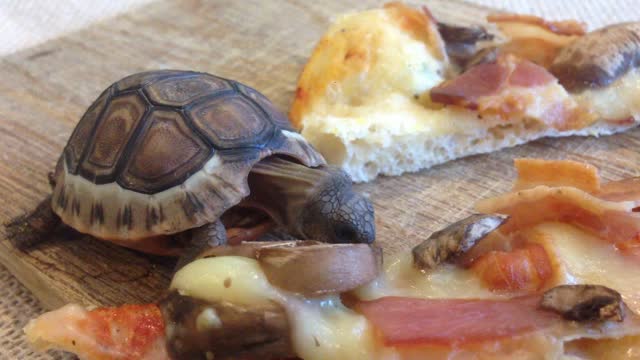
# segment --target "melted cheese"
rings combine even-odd
[[[243,304],[265,303],[277,296],[277,292],[273,289],[255,260],[242,257],[229,256],[227,257],[218,257],[195,261],[189,264],[175,274],[171,284],[171,289],[177,289],[181,294],[213,302],[220,301],[228,301]],[[227,288],[225,283],[230,284]]]
[[[574,96],[577,102],[583,106],[593,109],[602,119],[615,121],[616,120],[623,120],[632,117],[636,117],[640,115],[640,70],[634,69],[608,86],[600,88],[588,89]]]
[[[540,243],[552,257],[554,269],[554,278],[548,287],[564,284],[597,284],[610,287],[621,293],[628,306],[633,310],[640,313],[640,266],[632,259],[621,254],[609,243],[589,233],[570,225],[559,223],[543,223],[527,231],[524,235],[529,241]],[[382,274],[374,281],[356,290],[355,294],[362,300],[369,300],[387,296],[401,296],[431,298],[497,298],[513,295],[494,293],[486,288],[474,272],[448,263],[432,270],[422,271],[413,266],[412,254],[402,254],[388,261]]]
[[[576,360],[587,359],[610,360],[631,360],[640,358],[640,336],[629,336],[619,339],[606,339],[602,340],[582,339],[566,344],[567,352],[574,354]]]
[[[414,267],[411,253],[397,256],[386,262],[385,269],[377,279],[355,291],[356,296],[363,300],[371,300],[386,296],[401,296],[427,298],[497,298],[501,295],[493,293],[485,288],[473,272],[456,266],[447,264],[440,266],[433,270],[421,271]]]
[[[544,223],[533,228],[524,236],[543,245],[556,264],[556,277],[550,286],[562,284],[595,284],[607,286],[616,290],[621,293],[626,304],[636,312],[640,312],[640,265],[631,258],[625,256],[617,251],[611,244],[606,241],[570,225],[559,223]]]
[[[309,300],[286,292],[271,286],[256,260],[240,257],[228,256],[202,259],[196,261],[182,268],[174,277],[171,286],[182,294],[209,301],[220,301],[224,300],[247,304],[253,304],[271,300],[280,303],[287,312],[292,332],[292,342],[297,355],[307,360],[322,359],[373,359],[373,336],[371,328],[364,317],[344,307],[337,296],[331,296]],[[232,285],[226,287],[224,283]]]
[[[489,107],[504,111],[503,117],[510,122],[517,122],[522,121],[523,117],[527,117],[544,121],[550,108],[556,104],[560,103],[570,109],[576,107],[576,104],[572,101],[564,88],[555,81],[545,85],[532,87],[509,86],[499,93],[494,95],[483,97],[479,100],[479,106],[481,113],[486,104],[491,104]]]
[[[419,350],[386,348],[375,341],[374,331],[364,317],[343,306],[338,296],[331,296],[310,300],[284,291],[270,285],[256,260],[239,257],[227,256],[197,260],[180,270],[174,278],[171,287],[186,295],[210,301],[228,300],[248,304],[271,300],[279,303],[287,310],[292,330],[292,342],[297,355],[305,359],[391,359],[420,358],[425,354]],[[526,234],[530,240],[542,244],[553,257],[556,275],[549,287],[561,284],[588,283],[608,286],[620,291],[631,310],[640,311],[640,272],[639,265],[617,253],[610,244],[570,225],[558,223],[545,223],[532,228]],[[402,296],[426,298],[492,298],[509,297],[514,294],[498,294],[487,290],[473,272],[451,265],[444,265],[430,271],[420,271],[413,267],[411,253],[405,253],[386,262],[385,270],[377,279],[353,292],[361,300],[370,300],[385,296]],[[565,354],[549,355],[545,349],[545,357],[568,359],[596,359],[607,348],[617,354],[633,353],[640,349],[637,339],[629,337],[607,340],[601,344],[599,340],[573,340],[585,337],[620,336],[634,330],[630,328],[621,328],[610,334],[591,333],[577,329],[575,333],[567,334],[563,341],[568,341]],[[546,345],[553,344],[561,353],[563,340],[557,339]],[[458,355],[443,348],[442,358]],[[529,358],[532,353],[523,350],[522,358]],[[225,283],[232,285],[225,288]]]

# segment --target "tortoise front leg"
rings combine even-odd
[[[216,220],[216,221],[188,231],[178,236],[186,236],[190,237],[187,247],[185,248],[176,265],[175,270],[176,271],[197,258],[202,252],[208,248],[227,244],[227,237],[224,225],[220,219]]]
[[[42,200],[32,212],[17,217],[5,224],[6,232],[8,238],[15,247],[19,249],[24,250],[46,240],[61,222],[59,217],[53,211],[51,207],[51,195],[49,195],[43,200]]]

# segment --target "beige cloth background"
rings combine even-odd
[[[102,20],[147,4],[154,0],[1,0],[0,5],[0,56],[26,48],[84,27],[96,21]],[[533,14],[558,19],[574,18],[587,20],[591,28],[599,27],[609,23],[636,20],[640,17],[640,1],[635,0],[503,0],[467,0],[471,2],[510,11]]]
[[[145,6],[153,0],[0,0],[0,56],[21,50],[38,44],[124,12],[130,11],[139,6]],[[539,15],[551,19],[577,18],[587,22],[591,29],[615,22],[640,20],[639,0],[566,0],[562,1],[550,0],[469,0],[475,3],[511,11]],[[0,360],[29,359],[68,359],[73,357],[57,352],[50,352],[46,354],[35,354],[25,342],[21,330],[27,321],[43,311],[38,302],[4,267],[0,266],[0,335]]]

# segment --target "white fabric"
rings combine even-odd
[[[0,56],[33,46],[64,34],[84,27],[94,22],[102,20],[147,4],[154,0],[0,0]],[[640,0],[565,0],[561,1],[551,0],[466,0],[469,2],[504,10],[537,15],[552,19],[580,19],[589,24],[590,30],[610,23],[634,20],[640,20]]]
[[[0,56],[33,46],[66,33],[82,28],[92,23],[127,11],[150,2],[152,0],[0,0]]]

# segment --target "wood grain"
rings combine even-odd
[[[290,104],[298,75],[313,47],[336,13],[382,5],[376,1],[363,1],[353,4],[337,1],[309,2],[296,0],[260,1],[206,1],[187,0],[156,2],[137,12],[106,21],[59,39],[0,60],[0,190],[4,206],[0,207],[0,221],[4,222],[34,206],[49,190],[45,174],[52,168],[74,126],[85,109],[107,85],[129,73],[160,68],[194,69],[236,79],[262,91],[285,112]],[[358,185],[357,189],[370,195],[377,213],[378,242],[389,253],[407,249],[442,226],[467,215],[476,200],[508,190],[514,175],[512,158],[526,156],[582,160],[598,166],[606,180],[638,175],[640,131],[633,130],[623,134],[600,138],[547,139],[487,155],[473,156],[402,177],[383,177],[370,184]],[[145,255],[75,234],[56,233],[50,241],[27,252],[16,251],[6,239],[2,228],[0,244],[0,261],[50,309],[68,302],[105,305],[153,301],[167,286],[173,260]],[[487,10],[457,1],[432,0],[425,2],[439,19],[460,22],[481,22]]]

